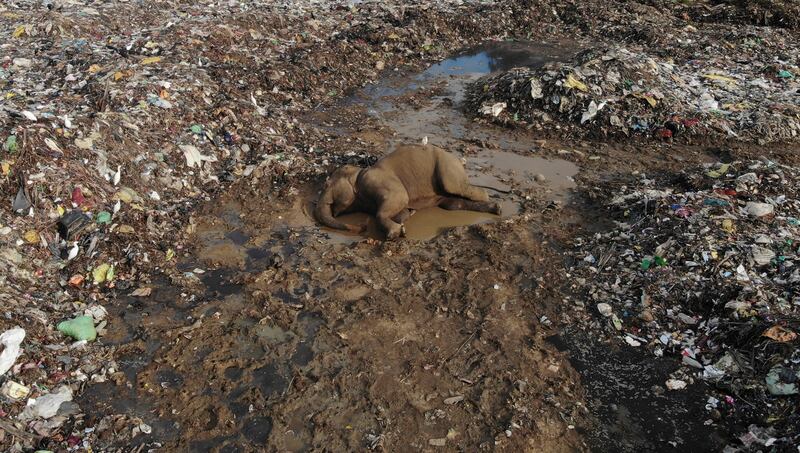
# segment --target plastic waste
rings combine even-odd
[[[751,216],[756,217],[763,217],[772,214],[774,211],[774,206],[770,204],[757,202],[748,202],[744,208],[746,213]]]
[[[796,372],[789,368],[780,365],[776,365],[769,371],[765,378],[767,388],[771,394],[780,396],[793,395],[797,394],[800,390],[797,383],[800,382],[800,372]]]
[[[114,275],[114,271],[113,267],[108,263],[102,263],[95,267],[92,272],[92,280],[95,285],[100,284],[113,279]]]
[[[17,327],[6,331],[2,334],[0,334],[0,344],[3,348],[2,352],[0,352],[0,376],[4,375],[14,364],[21,353],[21,344],[25,337],[26,333],[24,329]]]
[[[72,401],[73,397],[73,392],[69,386],[61,386],[55,391],[33,399],[29,399],[26,407],[19,416],[20,420],[25,421],[40,418],[48,419],[54,417],[63,403]]]
[[[78,237],[83,230],[90,224],[91,219],[81,212],[77,210],[73,210],[64,214],[58,221],[58,230],[61,237],[66,240],[72,240]]]
[[[25,182],[24,178],[21,174],[18,178],[18,190],[16,195],[12,203],[12,208],[17,214],[25,213],[32,205],[28,191]]]
[[[612,306],[606,303],[598,303],[597,306],[598,311],[602,316],[606,317],[610,317],[612,314]]]
[[[78,317],[62,322],[57,325],[57,329],[66,335],[71,337],[76,340],[83,340],[92,341],[96,339],[97,334],[92,316],[78,316]]]
[[[0,393],[4,396],[13,400],[18,400],[26,398],[30,392],[30,388],[14,381],[8,380],[0,388]]]

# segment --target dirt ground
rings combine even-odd
[[[609,229],[610,221],[597,202],[637,174],[677,175],[694,164],[764,157],[788,164],[799,164],[796,140],[761,144],[711,136],[680,137],[672,142],[649,136],[618,137],[578,136],[556,127],[540,130],[479,119],[461,109],[466,86],[485,75],[517,66],[538,67],[553,61],[569,61],[576,52],[604,40],[652,44],[659,54],[669,52],[668,31],[679,26],[764,27],[797,34],[796,6],[788,2],[627,2],[515,1],[436,5],[427,4],[331,6],[304,1],[301,12],[274,5],[228,15],[180,2],[147,2],[136,22],[156,26],[174,14],[197,19],[207,14],[228,27],[171,44],[170,52],[213,60],[206,73],[214,88],[197,86],[187,95],[197,101],[184,117],[149,118],[138,141],[120,138],[116,144],[146,155],[144,142],[157,146],[190,123],[217,123],[233,144],[213,170],[220,184],[200,183],[201,171],[186,173],[195,183],[169,193],[174,162],[162,160],[158,179],[136,181],[140,194],[157,184],[163,200],[128,219],[140,231],[129,247],[112,234],[103,256],[119,257],[121,281],[112,287],[67,289],[76,298],[103,301],[109,326],[95,344],[91,359],[107,376],[94,382],[63,376],[55,359],[40,359],[41,371],[26,368],[30,381],[73,383],[81,413],[49,436],[0,435],[3,451],[25,445],[55,451],[549,451],[722,451],[760,418],[743,413],[706,425],[706,384],[667,394],[656,390],[681,361],[619,348],[579,323],[565,251],[577,237]],[[471,179],[503,206],[502,216],[420,211],[409,224],[409,239],[385,242],[374,226],[365,237],[320,228],[309,213],[327,174],[344,163],[368,166],[399,144],[424,140],[462,156]],[[83,93],[109,110],[122,109],[127,100],[90,83]],[[238,47],[248,27],[273,38],[273,43]],[[52,339],[53,327],[28,327],[33,338]],[[55,272],[62,281],[89,265],[85,262]],[[31,150],[17,164],[32,169],[42,157]],[[248,99],[257,90],[263,113],[256,115]],[[26,317],[10,311],[2,330]],[[9,177],[3,190],[10,199],[17,190]],[[123,28],[118,18],[104,26],[117,34]],[[191,47],[198,36],[205,40],[203,53]],[[168,250],[175,252],[175,260],[156,258]],[[131,295],[133,288],[150,288],[144,296]],[[121,165],[135,175],[138,162]],[[118,15],[135,7],[122,1]],[[83,153],[66,156],[78,163]],[[291,40],[291,49],[275,50]]]

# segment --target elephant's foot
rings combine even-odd
[[[490,213],[499,215],[501,209],[499,204],[495,202],[484,202],[468,200],[461,198],[452,197],[443,199],[439,204],[440,207],[447,210],[466,210]]]
[[[358,225],[348,224],[347,227],[348,230],[353,233],[362,233],[367,229],[366,225]]]
[[[386,225],[386,234],[387,240],[392,240],[396,239],[402,235],[404,235],[404,228],[401,224],[393,223]]]
[[[410,209],[406,208],[392,218],[393,221],[397,223],[402,224],[413,215],[415,211]]]

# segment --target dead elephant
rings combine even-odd
[[[389,239],[393,239],[405,232],[402,225],[415,209],[437,206],[450,210],[467,210],[500,214],[500,209],[497,203],[490,202],[486,191],[469,183],[464,168],[457,157],[440,148],[429,145],[403,145],[368,169],[348,165],[336,170],[328,180],[316,206],[315,213],[319,221],[331,228],[361,232],[367,226],[347,224],[336,219],[338,215],[355,212],[362,212],[374,215]]]

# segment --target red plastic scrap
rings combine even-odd
[[[699,124],[700,120],[697,118],[692,118],[690,119],[685,119],[681,122],[686,128],[693,127]]]
[[[75,187],[72,192],[71,199],[72,197],[72,201],[75,205],[80,206],[85,202],[85,198],[82,193],[81,189],[79,187]]]

